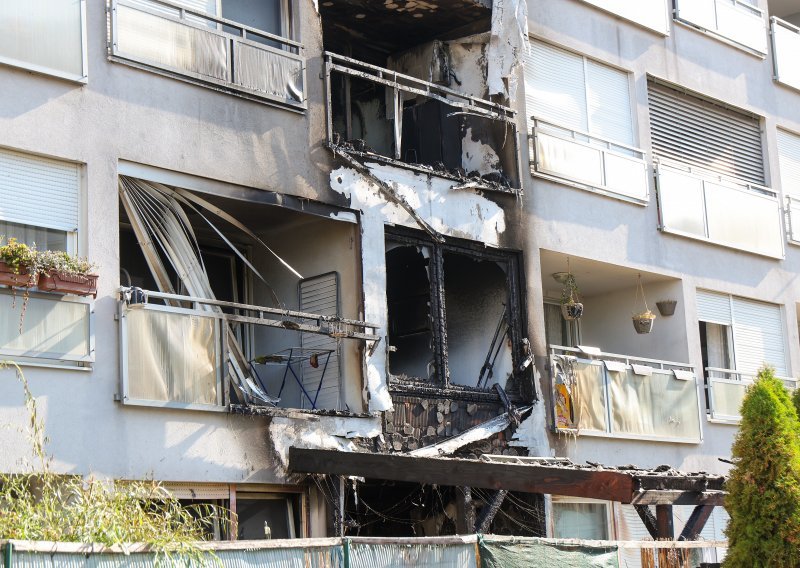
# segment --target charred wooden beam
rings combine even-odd
[[[648,505],[634,505],[635,510],[641,519],[651,537],[654,539],[658,538],[658,533],[656,517],[654,516]]]
[[[656,516],[657,538],[672,540],[674,539],[674,525],[673,514],[671,505],[656,505]]]
[[[712,505],[696,505],[678,539],[679,540],[696,540],[702,531],[708,519],[713,512],[714,506]]]
[[[289,469],[297,473],[323,473],[333,475],[360,476],[369,478],[449,486],[467,486],[498,490],[502,489],[532,493],[541,493],[600,499],[629,503],[633,492],[634,480],[629,474],[606,470],[590,470],[542,466],[519,463],[494,463],[486,461],[446,458],[423,458],[400,455],[343,452],[335,450],[309,449],[291,447],[289,453]]]
[[[631,499],[631,504],[652,505],[657,505],[661,504],[672,505],[699,505],[703,504],[719,506],[724,506],[725,492],[721,491],[711,491],[701,492],[685,491],[665,489],[655,490],[652,490],[636,492]]]
[[[492,521],[499,510],[508,492],[507,490],[500,490],[495,492],[490,502],[486,504],[479,518],[476,523],[476,531],[479,533],[486,533],[489,529]]]
[[[475,509],[473,503],[471,488],[467,486],[459,488],[456,492],[457,496],[456,504],[457,504],[456,530],[457,534],[471,534],[475,532]]]

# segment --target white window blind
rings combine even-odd
[[[301,337],[301,344],[304,349],[325,351],[332,350],[329,360],[323,354],[316,359],[316,366],[312,366],[309,362],[304,362],[302,371],[303,386],[312,399],[316,396],[316,409],[340,409],[340,375],[339,348],[337,340],[326,335],[303,333]],[[339,303],[338,276],[335,272],[301,280],[299,285],[300,303],[300,311],[329,316],[339,316]],[[305,409],[311,407],[309,400],[302,396],[302,403]]]
[[[8,222],[70,232],[75,232],[78,228],[78,204],[80,184],[80,172],[78,164],[70,163],[9,150],[0,149],[0,220]]]
[[[700,320],[732,326],[733,346],[736,370],[744,373],[755,374],[765,363],[774,367],[777,374],[786,377],[788,373],[781,309],[779,305],[755,301],[702,290],[697,290],[698,316]]]
[[[615,142],[633,145],[634,139],[628,74],[584,57],[541,42],[532,41],[530,53],[525,59],[526,104],[527,114],[571,130],[578,130]]]
[[[760,121],[756,116],[724,107],[721,103],[716,103],[651,81],[648,86],[649,105],[652,141],[654,153],[658,156],[700,167],[712,172],[764,185],[765,179]]]
[[[800,136],[782,130],[778,130],[778,143],[781,183],[784,195],[791,195],[794,197],[800,197]]]

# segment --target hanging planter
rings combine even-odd
[[[567,272],[563,280],[563,286],[561,294],[561,310],[563,318],[568,321],[577,320],[582,317],[584,306],[579,300],[579,292],[575,277],[571,272]]]
[[[677,303],[677,300],[664,300],[656,302],[656,305],[661,316],[665,316],[666,317],[674,315]]]
[[[635,331],[639,334],[647,334],[651,333],[656,315],[648,308],[641,280],[641,275],[638,276],[638,282],[636,290],[635,305],[637,305],[640,294],[643,306],[644,304],[644,309],[639,311],[635,311],[632,317],[632,321]]]

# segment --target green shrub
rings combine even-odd
[[[748,390],[741,407],[741,424],[732,448],[734,463],[727,485],[726,509],[730,515],[730,521],[726,530],[729,546],[724,564],[725,568],[754,568],[758,567],[785,568],[800,566],[800,442],[797,437],[800,426],[794,406],[783,383],[775,377],[772,369],[766,368],[760,371],[757,379]]]
[[[211,505],[183,505],[156,481],[115,481],[56,474],[50,468],[51,458],[45,452],[44,424],[37,415],[36,402],[19,367],[13,363],[0,361],[0,369],[14,369],[22,386],[29,417],[28,432],[35,464],[30,464],[29,471],[21,474],[0,473],[0,540],[6,539],[93,543],[124,546],[130,543],[146,543],[155,554],[157,566],[202,566],[218,560],[213,553],[206,553],[197,544],[208,537],[214,524],[227,526],[230,512]]]

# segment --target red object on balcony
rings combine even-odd
[[[57,272],[44,274],[39,277],[38,288],[41,291],[54,292],[65,294],[72,294],[82,296],[91,296],[96,297],[97,291],[97,283],[98,275],[91,274],[87,275],[74,275]]]
[[[0,285],[16,287],[27,287],[35,285],[36,281],[36,275],[31,276],[26,265],[19,268],[19,273],[15,273],[9,265],[3,261],[0,261]]]

